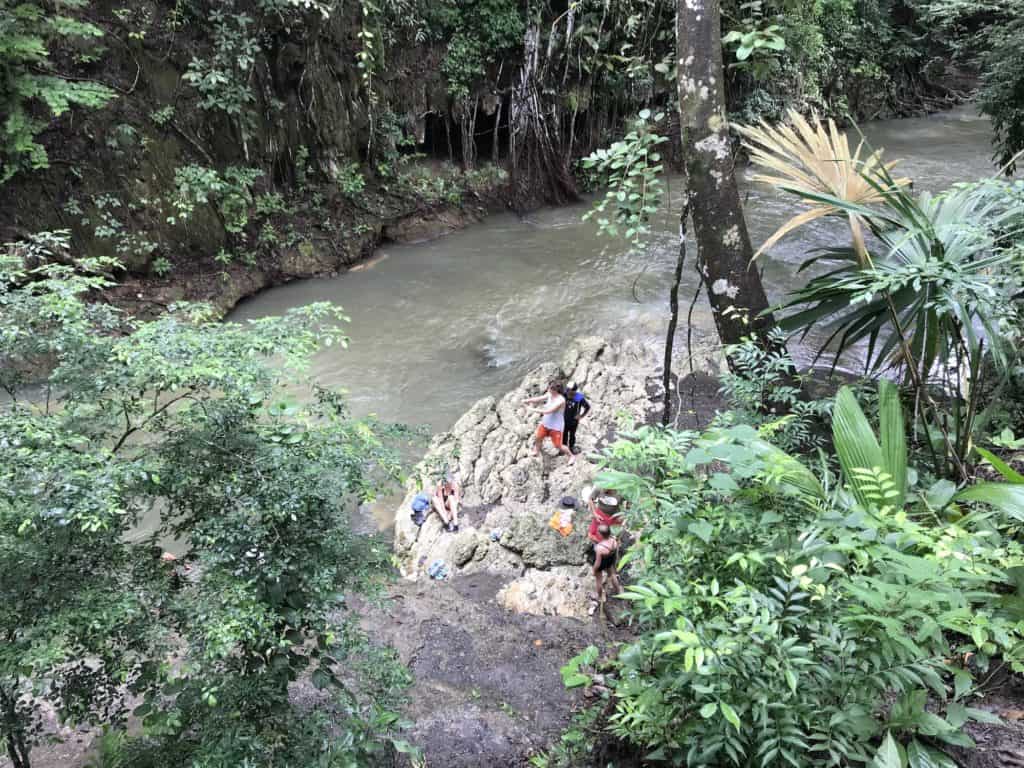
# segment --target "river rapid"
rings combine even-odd
[[[333,278],[302,280],[264,292],[240,304],[228,319],[240,321],[282,313],[290,308],[317,301],[335,302],[351,317],[349,349],[331,348],[317,355],[310,374],[323,385],[347,389],[354,412],[438,431],[447,429],[477,398],[510,390],[528,370],[544,360],[559,359],[562,348],[575,337],[590,334],[647,338],[660,346],[667,321],[667,295],[678,247],[679,179],[668,178],[670,203],[654,223],[654,234],[643,252],[634,252],[620,242],[598,237],[595,223],[581,221],[590,203],[543,209],[520,218],[510,213],[493,216],[466,230],[417,245],[384,245],[370,263]],[[875,122],[862,129],[871,146],[885,149],[885,158],[901,160],[896,172],[914,179],[915,189],[940,191],[959,181],[972,181],[993,174],[990,125],[972,107],[966,107],[928,117]],[[848,242],[842,222],[820,221],[797,231],[760,259],[767,291],[773,302],[804,280],[795,270],[814,249]],[[740,183],[747,223],[756,249],[797,208],[794,199],[752,182],[741,172]],[[703,295],[694,309],[695,326],[711,331],[714,325]],[[682,295],[687,305],[698,281],[695,270],[686,268]],[[807,345],[793,350],[800,363],[813,357],[813,336]]]

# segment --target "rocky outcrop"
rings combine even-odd
[[[590,611],[593,580],[589,566],[584,565],[573,568],[562,566],[551,570],[527,569],[524,575],[506,584],[497,595],[498,603],[512,612],[539,615],[581,617]]]
[[[411,216],[405,216],[384,224],[381,235],[384,240],[403,243],[416,243],[430,240],[462,229],[481,220],[483,216],[471,209],[450,205]]]
[[[619,425],[645,421],[651,408],[646,381],[657,369],[654,353],[634,341],[613,345],[597,336],[576,341],[560,364],[544,364],[529,373],[517,388],[500,398],[487,397],[474,404],[448,432],[436,436],[413,480],[396,518],[394,545],[404,575],[409,579],[428,578],[426,571],[435,560],[445,560],[454,579],[463,574],[497,573],[510,579],[499,593],[498,601],[515,612],[585,617],[590,576],[585,564],[589,515],[581,504],[573,514],[573,531],[566,537],[548,525],[552,515],[560,511],[563,496],[579,497],[584,486],[593,481],[595,466],[591,459],[612,439]],[[552,377],[577,381],[594,408],[580,424],[577,446],[581,451],[575,466],[546,443],[540,457],[530,455],[537,415],[521,406],[522,399],[542,394]],[[430,515],[422,526],[416,526],[410,515],[410,504],[421,482],[428,482],[429,468],[444,464],[458,468],[464,497],[460,532],[447,533],[436,515]]]

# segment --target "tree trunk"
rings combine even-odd
[[[734,173],[731,143],[725,109],[720,26],[720,0],[678,0],[676,22],[680,124],[687,193],[697,247],[697,266],[703,275],[720,339],[725,344],[736,343],[753,334],[767,344],[767,334],[775,325],[774,317],[765,312],[769,305],[758,273],[752,263],[753,253]]]
[[[503,104],[503,96],[499,93],[497,99],[495,114],[494,126],[492,138],[492,156],[491,160],[494,165],[498,165],[500,157],[500,127]]]
[[[448,157],[449,164],[454,164],[454,159],[453,148],[451,140],[451,123],[452,119],[450,114],[446,113],[445,118],[445,130],[447,147]]]
[[[679,247],[673,282],[670,292],[670,317],[664,351],[663,376],[663,404],[662,425],[667,427],[670,423],[672,416],[672,364],[675,332],[678,324],[679,305],[678,298],[679,289],[686,258],[687,221],[690,214],[689,205],[685,200],[680,218],[679,237]]]
[[[548,190],[544,196],[547,202],[559,204],[577,200],[578,196],[573,179],[561,151],[557,106],[553,104],[549,110],[542,96],[540,78],[541,71],[539,52],[540,30],[535,24],[527,28],[524,39],[524,57],[517,84],[513,87],[509,107],[509,128],[513,150],[512,155],[512,173],[515,180],[520,165],[525,169],[527,184],[543,182]]]
[[[461,132],[462,158],[464,169],[468,171],[474,168],[476,160],[476,149],[475,136],[477,109],[479,102],[475,97],[468,97],[461,101],[459,109],[459,123]]]
[[[8,692],[0,686],[0,704],[3,710],[0,725],[0,732],[7,744],[7,752],[12,764],[12,768],[30,768],[30,751],[25,735],[24,726],[17,710],[17,683]]]

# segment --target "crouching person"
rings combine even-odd
[[[459,512],[461,501],[461,490],[456,476],[446,470],[443,476],[435,488],[432,498],[432,504],[444,523],[446,531],[455,532],[459,530]]]

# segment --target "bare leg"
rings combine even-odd
[[[451,523],[451,518],[449,513],[444,504],[443,499],[439,496],[435,494],[432,498],[432,506],[445,524]]]
[[[543,441],[542,437],[535,437],[533,447],[530,455],[537,456],[540,454],[540,449]]]
[[[603,572],[598,570],[595,574],[595,599],[599,602],[601,601],[603,593]]]
[[[559,448],[559,451],[569,457],[569,464],[575,464],[576,460],[576,457],[566,445],[562,444]]]
[[[461,495],[460,491],[457,487],[450,497],[451,518],[454,525],[458,526],[459,522],[459,511],[461,503]]]
[[[609,571],[608,577],[609,576],[608,580],[612,586],[614,590],[613,594],[617,595],[622,592],[622,588],[619,579],[617,570],[613,570]]]

